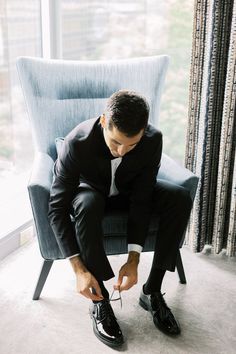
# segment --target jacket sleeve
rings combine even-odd
[[[157,173],[160,167],[161,156],[162,152],[162,134],[158,133],[160,134],[157,140],[156,146],[153,152],[153,154],[147,165],[146,165],[135,179],[133,183],[132,190],[130,196],[130,206],[127,227],[127,240],[128,244],[138,244],[143,247],[147,236],[149,227],[151,212],[151,206],[153,193],[156,182]]]
[[[76,239],[75,230],[70,217],[71,203],[79,184],[79,164],[75,157],[75,155],[72,142],[65,138],[62,148],[56,161],[55,162],[53,172],[54,173],[52,186],[50,191],[49,206],[48,217],[60,249],[65,258],[77,253],[79,253],[79,248]]]

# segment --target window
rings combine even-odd
[[[188,94],[191,51],[191,41],[193,14],[193,6],[194,0],[159,0],[139,0],[133,1],[121,0],[117,1],[111,0],[94,0],[86,1],[62,0],[61,7],[62,55],[64,59],[83,60],[112,59],[163,54],[170,54],[171,60],[166,80],[162,101],[159,126],[164,135],[164,151],[183,165],[185,146],[185,139],[187,124]]]
[[[0,189],[1,197],[0,201],[1,223],[0,237],[11,229],[19,224],[22,218],[28,218],[30,211],[28,203],[28,198],[25,186],[33,158],[33,150],[30,129],[24,101],[16,69],[15,63],[18,56],[30,55],[31,56],[41,56],[40,13],[40,1],[30,0],[23,0],[19,1],[15,0],[7,1],[0,1]]]

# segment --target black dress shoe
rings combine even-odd
[[[169,307],[166,305],[165,301],[161,292],[156,292],[149,295],[144,294],[143,289],[139,299],[139,305],[146,310],[151,312],[155,326],[160,330],[166,334],[175,335],[180,334],[181,331],[178,323],[171,311]]]
[[[103,300],[92,304],[90,308],[90,315],[93,321],[93,329],[94,333],[101,341],[109,346],[113,347],[117,347],[121,346],[124,342],[122,332],[118,324],[112,308],[108,299]]]

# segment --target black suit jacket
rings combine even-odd
[[[111,159],[114,158],[111,153],[105,142],[103,134],[103,129],[100,123],[100,117],[92,119],[86,120],[75,127],[66,137],[61,151],[54,165],[54,177],[50,195],[48,216],[53,230],[60,248],[64,256],[67,257],[79,252],[78,246],[75,235],[75,230],[70,218],[71,203],[77,191],[80,182],[85,182],[99,191],[105,196],[109,195],[111,180]],[[144,134],[140,141],[135,147],[123,157],[121,162],[116,171],[115,179],[115,183],[119,193],[127,195],[130,199],[130,203],[127,230],[127,243],[134,243],[143,246],[147,235],[151,211],[151,200],[161,159],[162,149],[162,133],[149,124],[146,129]]]

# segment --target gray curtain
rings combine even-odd
[[[236,85],[236,0],[195,0],[191,72],[190,79],[189,116],[186,144],[186,154],[185,165],[200,177],[199,184],[191,219],[186,238],[186,243],[196,252],[202,251],[206,245],[215,253],[223,252],[230,256],[236,256],[236,160],[235,156],[236,138],[236,116],[235,107]]]

